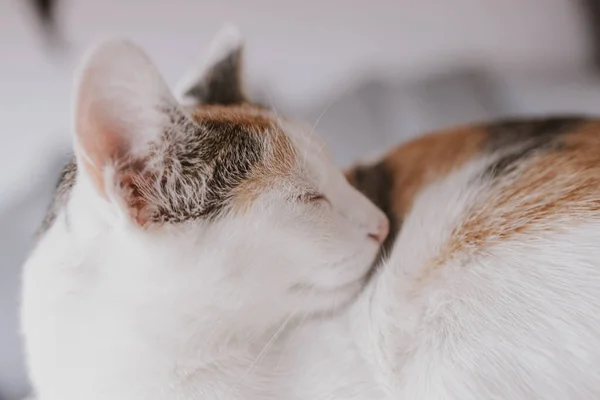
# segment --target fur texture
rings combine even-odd
[[[254,105],[225,102],[231,92],[228,87],[225,94],[203,92],[192,107],[180,107],[145,54],[128,42],[108,41],[93,50],[82,67],[75,96],[74,160],[63,175],[40,240],[24,267],[22,321],[31,376],[39,400],[124,399],[258,399],[281,398],[273,384],[277,380],[278,338],[297,321],[333,312],[350,303],[363,288],[380,245],[387,233],[387,218],[345,180],[311,132]],[[222,84],[239,84],[235,68],[212,55],[207,78],[213,84],[195,83],[211,92],[223,89]],[[224,50],[221,54],[234,63],[241,59]],[[217,82],[215,70],[225,66]],[[188,99],[197,92],[186,91]]]
[[[383,164],[393,181],[384,202],[392,220],[403,221],[390,255],[357,302],[349,317],[354,339],[346,352],[358,347],[357,353],[368,361],[370,376],[384,393],[382,399],[594,399],[600,397],[600,249],[600,123],[595,120],[568,117],[529,121],[512,121],[461,128],[424,137],[397,148],[373,167],[365,166],[347,173],[352,179],[361,170],[381,170]],[[367,391],[348,398],[373,398]],[[373,200],[384,198],[381,187]]]
[[[170,95],[145,56],[129,44],[109,43],[95,52],[84,68],[76,100],[76,163],[65,172],[39,244],[24,271],[23,322],[32,377],[41,400],[100,399],[433,399],[600,399],[600,122],[583,118],[556,118],[534,121],[513,121],[459,128],[427,136],[396,148],[380,161],[347,171],[347,178],[387,214],[393,230],[377,272],[370,267],[387,233],[387,219],[337,173],[315,136],[261,108],[247,104],[240,89],[221,84],[239,81],[239,43],[227,32],[226,51],[213,51],[206,82],[198,82],[181,93],[192,108],[182,108]],[[235,75],[231,80],[215,79],[213,65]],[[205,93],[223,86],[222,95]]]

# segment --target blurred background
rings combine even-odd
[[[61,167],[70,152],[70,96],[73,70],[83,51],[99,37],[124,36],[138,43],[148,51],[172,85],[207,48],[209,42],[225,21],[237,24],[246,38],[246,78],[253,98],[282,112],[314,125],[328,141],[341,166],[380,153],[388,147],[430,130],[459,123],[506,116],[557,113],[597,114],[600,109],[600,6],[596,0],[308,0],[297,1],[277,0],[0,0],[0,400],[20,400],[28,391],[18,331],[18,296],[20,268],[32,243],[32,235],[42,217]]]

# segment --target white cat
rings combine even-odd
[[[189,109],[178,104],[148,58],[132,44],[108,40],[90,53],[80,72],[74,103],[74,162],[66,167],[39,242],[24,267],[22,318],[30,375],[39,400],[146,399],[257,399],[280,398],[275,387],[278,358],[264,355],[287,325],[314,315],[332,312],[350,303],[363,289],[375,257],[388,231],[388,220],[369,200],[348,184],[311,131],[284,120],[269,111],[247,103],[240,86],[241,47],[236,32],[227,28],[218,40],[226,48],[214,48],[202,78],[185,93],[203,104]]]

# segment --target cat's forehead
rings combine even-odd
[[[165,193],[164,200],[158,199],[159,209],[153,217],[154,222],[182,222],[190,220],[212,218],[232,208],[246,210],[260,194],[282,187],[290,187],[289,182],[301,176],[296,147],[282,128],[277,117],[267,110],[248,104],[223,106],[207,104],[189,111],[195,123],[190,125],[175,124],[176,128],[165,135],[163,146],[157,153],[165,154],[160,193]]]
[[[243,159],[250,158],[256,161],[255,166],[261,173],[270,175],[273,179],[291,173],[297,162],[297,141],[293,140],[286,128],[286,123],[274,113],[262,107],[248,103],[233,105],[205,105],[193,109],[192,116],[195,122],[205,130],[209,131],[213,135],[202,145],[211,147],[210,142],[218,142],[222,145],[221,152],[229,154],[230,162]],[[247,146],[239,145],[242,143],[253,144]]]
[[[276,145],[283,146],[285,151],[289,152],[291,148],[314,153],[320,153],[327,149],[325,142],[313,129],[305,124],[291,121],[266,108],[250,103],[243,103],[232,105],[203,105],[192,109],[191,113],[195,121],[202,126],[213,126],[224,131],[242,131],[251,136],[260,139],[267,145]]]

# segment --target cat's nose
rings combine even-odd
[[[389,232],[389,220],[385,217],[381,217],[378,222],[374,230],[368,234],[369,237],[375,240],[380,244],[382,244],[386,238]]]

